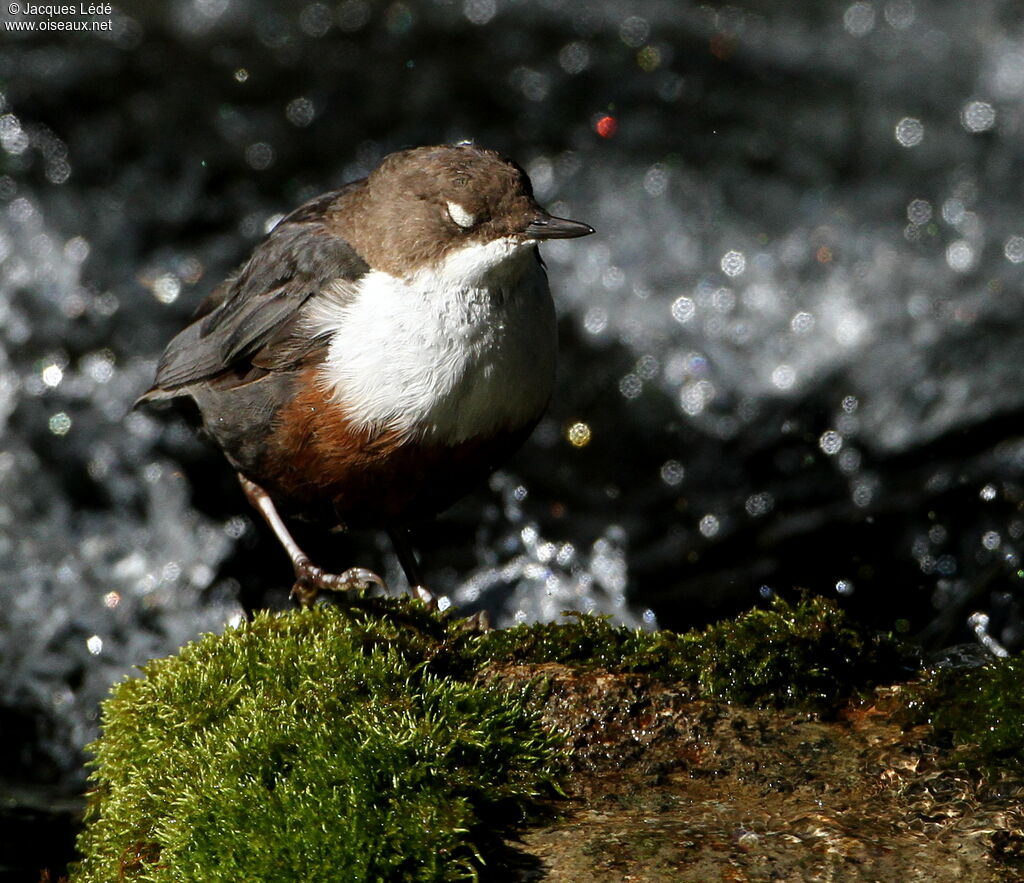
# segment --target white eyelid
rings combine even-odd
[[[457,225],[463,228],[468,228],[473,226],[476,220],[474,215],[457,203],[452,201],[447,201],[447,209],[450,217]]]

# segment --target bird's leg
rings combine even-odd
[[[386,585],[381,577],[366,568],[352,567],[340,574],[330,574],[313,564],[291,535],[268,493],[258,485],[239,473],[238,477],[244,493],[249,501],[265,520],[291,559],[296,579],[290,594],[303,606],[311,606],[320,590],[343,591],[363,588],[375,585],[386,590]]]
[[[438,603],[432,592],[424,585],[415,556],[405,529],[397,527],[388,527],[387,532],[409,584],[411,593],[416,597],[423,601],[432,609],[436,609]]]
[[[387,530],[402,568],[408,580],[412,594],[424,602],[432,610],[436,610],[438,606],[437,600],[433,593],[424,585],[416,558],[405,529],[392,526]],[[483,632],[491,630],[490,621],[486,610],[479,610],[463,622],[468,630]]]

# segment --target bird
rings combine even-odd
[[[334,574],[314,564],[291,535],[290,518],[311,520],[339,530],[373,528],[387,531],[413,594],[432,603],[408,537],[409,527],[444,510],[502,464],[529,436],[547,407],[554,386],[557,343],[555,309],[538,243],[587,236],[595,231],[586,223],[553,216],[538,204],[524,168],[498,152],[466,143],[417,147],[390,153],[367,176],[305,202],[277,223],[243,265],[201,303],[188,325],[170,341],[159,360],[153,384],[135,404],[184,398],[197,407],[202,426],[235,470],[246,497],[267,523],[289,556],[296,577],[291,596],[308,607],[322,590],[343,591],[385,584],[374,571],[356,566]]]

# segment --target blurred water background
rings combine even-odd
[[[241,602],[284,606],[291,573],[283,554],[250,513],[223,459],[171,414],[127,411],[150,381],[158,352],[200,301],[284,213],[308,197],[364,174],[392,149],[468,138],[508,153],[528,169],[542,204],[596,226],[599,235],[543,248],[560,308],[563,352],[556,401],[524,451],[480,493],[416,535],[432,585],[466,611],[486,606],[500,623],[555,617],[563,608],[598,610],[632,625],[688,628],[802,586],[837,598],[857,616],[939,648],[975,639],[997,654],[1022,647],[1024,260],[1024,21],[1010,0],[822,3],[792,0],[700,5],[681,1],[453,0],[273,3],[256,0],[135,0],[98,17],[110,30],[62,33],[10,29],[47,16],[0,12],[0,732],[0,780],[19,786],[81,787],[81,746],[96,733],[98,703],[112,679],[242,615]],[[382,537],[305,537],[327,565],[370,564],[403,585]]]

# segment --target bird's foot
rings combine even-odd
[[[491,631],[492,629],[489,615],[486,610],[480,610],[470,616],[463,619],[460,624],[467,632],[480,633]]]
[[[436,597],[426,586],[419,584],[409,586],[412,597],[419,600],[425,604],[428,610],[433,611],[438,610],[438,602]]]
[[[290,594],[302,607],[309,607],[314,603],[320,591],[342,592],[356,590],[365,590],[375,586],[383,590],[387,588],[383,579],[371,570],[360,567],[352,567],[340,574],[332,574],[315,565],[306,557],[298,559],[295,565],[296,580]]]

